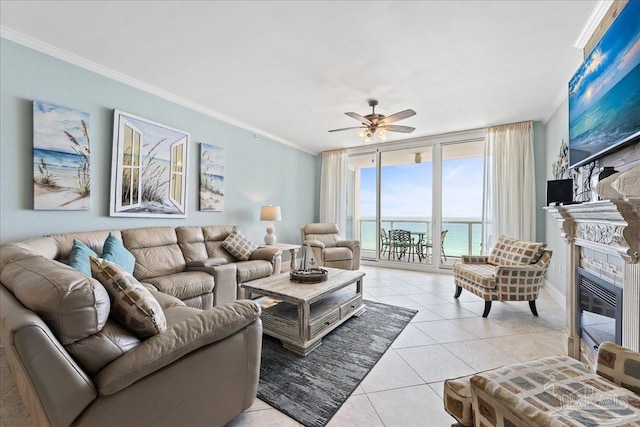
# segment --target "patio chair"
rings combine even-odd
[[[425,259],[428,255],[428,253],[429,249],[433,250],[433,243],[432,238],[428,238],[427,242],[424,244],[424,248],[420,248],[421,254],[424,254]],[[441,233],[441,250],[442,258],[446,263],[447,259],[444,249],[444,244],[445,238],[448,232],[448,230],[442,230]],[[424,252],[421,251],[424,250]]]
[[[382,257],[386,251],[387,253],[390,249],[389,241],[389,236],[384,228],[380,228],[380,255]]]
[[[411,261],[410,257],[412,256],[415,261],[415,245],[410,232],[405,230],[390,230],[389,233],[390,249],[388,259],[390,259],[391,253],[392,251],[395,257],[398,261],[406,255],[407,255],[407,262]]]

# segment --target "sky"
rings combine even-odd
[[[73,149],[74,144],[70,140],[64,132],[65,131],[69,132],[81,146],[89,146],[89,141],[83,136],[81,120],[84,120],[88,130],[89,128],[89,114],[65,107],[38,101],[34,101],[33,106],[34,138],[34,148],[70,153],[76,153]]]
[[[627,5],[577,71],[569,83],[569,98],[571,106],[570,121],[574,122],[627,74],[640,63],[640,1],[631,1]]]
[[[381,214],[383,218],[394,217],[432,217],[432,162],[424,162],[417,164],[413,163],[402,165],[386,166],[382,167],[381,190]],[[483,157],[470,158],[443,161],[442,198],[443,218],[482,218],[483,182]],[[366,168],[361,170],[361,200],[360,211],[362,217],[375,217],[376,205],[376,197],[375,168]]]

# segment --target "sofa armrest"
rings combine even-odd
[[[260,247],[255,250],[251,255],[249,260],[264,260],[274,263],[276,258],[277,257],[281,256],[282,252],[281,250],[277,248],[272,246],[266,247]]]
[[[203,271],[213,276],[214,278],[214,287],[213,291],[214,301],[214,305],[217,306],[236,301],[238,289],[237,282],[237,266],[233,263],[205,266],[190,265],[186,268],[190,271]],[[211,258],[214,260],[217,258]]]
[[[100,395],[112,395],[145,377],[167,366],[186,355],[204,346],[223,340],[255,322],[260,317],[260,306],[250,300],[243,300],[221,306],[213,307],[176,324],[169,329],[146,340],[102,369],[94,379]]]
[[[336,247],[346,247],[350,249],[353,253],[352,270],[358,270],[360,266],[361,249],[361,245],[360,241],[356,240],[341,240],[336,243]]]
[[[462,255],[461,258],[461,263],[464,264],[487,264],[488,262],[489,257],[487,256],[476,256]]]
[[[302,242],[302,246],[305,247],[308,243],[312,248],[315,247],[323,249],[325,248],[325,244],[320,241],[316,240],[305,240]]]
[[[599,375],[636,393],[640,393],[640,353],[631,350],[610,342],[603,342],[598,349],[598,354],[595,367],[595,372]]]
[[[25,405],[36,425],[48,425],[54,427],[70,425],[77,416],[97,397],[98,393],[91,379],[74,359],[60,343],[46,323],[37,315],[23,306],[8,289],[0,284],[0,330],[8,369],[16,380],[16,384]]]
[[[538,267],[533,263],[528,265],[506,266],[498,266],[496,270],[495,277],[498,292],[504,295],[509,295],[516,300],[532,300],[537,299],[540,287],[547,269]]]
[[[347,247],[354,251],[356,250],[356,248],[360,247],[360,241],[356,240],[341,240],[336,243],[336,247]]]

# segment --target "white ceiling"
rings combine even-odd
[[[582,53],[575,43],[604,4],[597,1],[299,1],[246,1],[242,2],[200,1],[0,1],[0,6],[1,35],[150,91],[252,131],[313,153],[360,144],[355,130],[328,134],[329,129],[359,125],[357,121],[343,114],[349,110],[364,115],[371,112],[366,100],[376,98],[381,103],[375,111],[387,115],[411,107],[418,115],[397,123],[417,128],[411,138],[527,120],[547,120],[563,99],[568,81],[581,62]],[[407,134],[389,133],[390,140],[407,139]]]

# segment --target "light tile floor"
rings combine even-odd
[[[419,312],[328,424],[329,427],[355,426],[403,426],[450,426],[454,420],[444,412],[442,404],[442,388],[444,379],[461,376],[507,364],[553,355],[567,354],[566,341],[564,335],[565,311],[543,290],[537,303],[539,318],[532,317],[527,303],[494,302],[489,318],[481,318],[485,303],[477,297],[464,291],[458,300],[453,298],[454,288],[452,275],[363,266],[362,270],[366,272],[364,283],[365,299],[414,308]],[[9,375],[3,351],[0,357],[0,426],[29,427],[34,425],[21,402],[14,381]],[[261,401],[257,400],[253,406],[229,423],[226,427],[255,426],[301,426],[299,423]]]

